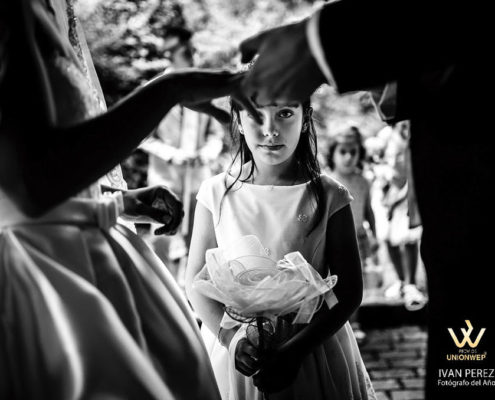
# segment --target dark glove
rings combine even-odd
[[[123,192],[124,204],[124,216],[128,219],[135,222],[154,223],[160,223],[165,225],[155,230],[155,235],[166,234],[172,235],[176,233],[177,229],[181,222],[184,215],[183,206],[181,202],[174,193],[164,186],[152,186],[138,189],[130,190]]]

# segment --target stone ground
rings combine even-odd
[[[367,269],[364,274],[365,291],[362,305],[357,316],[362,328],[367,334],[366,338],[360,345],[362,356],[371,378],[378,400],[424,400],[424,389],[426,346],[427,339],[426,318],[427,306],[421,310],[412,312],[406,310],[402,300],[386,298],[384,292],[397,278],[390,264],[382,263],[382,267]],[[421,264],[417,276],[418,287],[425,292],[425,283],[424,268]]]
[[[384,268],[377,274],[380,278],[373,278],[373,273],[365,273],[365,293],[362,306],[359,310],[358,319],[362,328],[367,334],[366,338],[360,345],[362,356],[369,373],[376,392],[378,400],[424,400],[425,361],[427,336],[426,321],[427,306],[421,310],[412,312],[406,310],[402,300],[386,298],[383,294],[385,290],[396,278],[391,268]]]
[[[425,369],[426,341],[427,337],[426,328],[418,326],[404,326],[365,330],[367,334],[365,342],[360,345],[362,356],[369,373],[379,400],[423,400]]]

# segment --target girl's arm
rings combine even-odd
[[[228,348],[230,343],[238,328],[226,329],[220,330],[220,323],[223,317],[224,312],[222,304],[204,296],[195,291],[192,286],[195,275],[202,269],[205,264],[205,254],[207,249],[218,247],[216,240],[213,224],[213,220],[211,212],[198,202],[196,208],[191,242],[185,280],[187,297],[201,320],[213,334],[215,334],[222,345]],[[256,359],[257,352],[253,345],[251,345],[247,339],[243,337],[237,344],[235,351],[235,368],[245,375],[250,376],[259,368]]]
[[[371,204],[371,196],[370,189],[368,189],[366,196],[365,202],[365,206],[364,217],[366,221],[368,221],[370,228],[374,238],[376,238],[376,223],[374,213]]]
[[[369,226],[372,234],[372,236],[369,240],[370,250],[373,255],[378,251],[379,245],[377,238],[376,229],[376,224],[374,212],[371,205],[371,193],[369,189],[365,201],[365,208],[364,217],[366,221],[368,221]]]
[[[261,390],[269,392],[278,391],[290,384],[296,376],[302,360],[317,346],[340,329],[348,320],[351,315],[361,303],[363,287],[361,267],[352,214],[350,206],[346,206],[334,214],[328,221],[326,243],[328,263],[332,273],[338,275],[338,283],[333,290],[339,303],[329,310],[325,303],[320,310],[313,318],[310,324],[279,348],[262,363],[262,369],[254,378],[254,382]]]

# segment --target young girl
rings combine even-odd
[[[353,197],[353,201],[351,205],[362,264],[365,265],[367,258],[371,255],[371,251],[376,243],[376,231],[375,218],[371,203],[370,183],[363,174],[363,163],[365,156],[365,149],[362,143],[362,139],[361,134],[358,128],[351,126],[336,135],[329,148],[328,160],[328,164],[331,171],[331,176],[344,185],[350,192]],[[365,223],[368,223],[371,234],[371,242],[365,227]]]
[[[376,236],[375,218],[371,205],[370,183],[363,174],[363,163],[365,156],[365,149],[362,143],[362,139],[361,134],[358,128],[354,126],[350,126],[336,134],[329,147],[329,151],[327,159],[330,170],[330,175],[345,186],[350,192],[353,198],[351,206],[358,242],[359,251],[362,265],[366,265],[377,243]],[[351,317],[351,323],[357,340],[364,340],[365,334],[360,328],[357,313]],[[365,222],[368,223],[371,236],[370,238],[365,227]]]
[[[239,171],[223,173],[205,181],[199,191],[189,259],[186,275],[186,288],[189,299],[203,323],[202,330],[223,399],[262,399],[263,393],[270,393],[269,399],[366,399],[375,398],[353,334],[347,320],[359,305],[362,297],[361,267],[350,205],[351,197],[346,189],[331,178],[321,174],[316,156],[316,137],[311,117],[312,111],[309,102],[289,104],[278,103],[258,109],[264,122],[261,126],[255,123],[252,116],[234,104],[232,115],[232,133],[239,145],[234,161],[240,162]],[[255,234],[266,247],[266,254],[274,260],[280,259],[289,252],[300,251],[307,261],[325,278],[330,273],[338,275],[338,283],[334,290],[338,303],[330,309],[324,304],[308,325],[300,325],[286,342],[266,354],[260,354],[247,338],[236,334],[238,328],[226,329],[219,327],[224,313],[222,305],[195,292],[192,286],[193,278],[205,263],[205,253],[208,248],[228,247],[231,242],[247,234]]]

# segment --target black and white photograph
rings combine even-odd
[[[488,208],[495,204],[495,162],[491,119],[495,104],[489,5],[428,0],[0,0],[0,400],[491,400],[495,398],[495,328],[494,305],[495,213]]]

